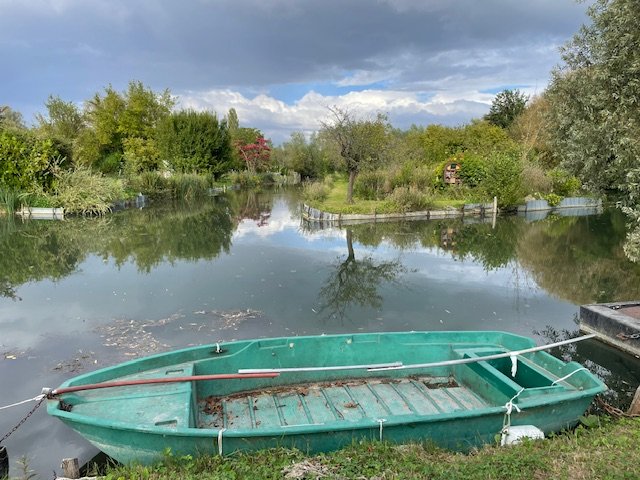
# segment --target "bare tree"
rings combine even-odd
[[[332,116],[331,121],[322,123],[322,129],[337,145],[349,176],[347,195],[346,203],[353,203],[353,188],[356,176],[362,170],[378,164],[383,156],[387,142],[388,125],[386,117],[379,113],[375,120],[367,120],[357,119],[355,115],[348,110],[334,106],[329,108]]]

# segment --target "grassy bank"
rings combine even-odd
[[[336,214],[379,214],[427,210],[434,210],[448,208],[461,208],[464,204],[478,202],[472,197],[465,198],[463,194],[460,198],[445,194],[427,194],[408,189],[381,200],[373,200],[354,197],[354,203],[350,204],[346,203],[347,187],[348,183],[346,178],[341,176],[333,176],[321,183],[309,185],[305,189],[305,203],[319,210]]]
[[[542,441],[524,443],[520,445],[504,448],[489,446],[469,454],[452,453],[427,445],[412,445],[396,446],[376,442],[359,444],[333,453],[307,457],[297,450],[273,449],[252,454],[241,454],[229,457],[176,458],[169,456],[163,463],[153,467],[112,467],[105,477],[110,480],[123,479],[268,479],[291,478],[376,479],[490,479],[609,479],[638,478],[638,470],[640,435],[640,419],[629,419],[613,421],[601,416],[599,426],[588,429],[580,427],[573,431]]]

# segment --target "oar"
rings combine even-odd
[[[117,387],[142,385],[176,383],[194,381],[219,380],[259,378],[273,378],[280,375],[276,372],[263,373],[241,374],[238,373],[224,374],[201,375],[177,377],[155,378],[116,381],[90,384],[59,388],[53,390],[43,389],[43,393],[47,394],[50,397],[67,393],[89,390]]]
[[[391,369],[401,369],[428,368],[446,366],[465,364],[491,360],[518,356],[523,354],[546,350],[565,345],[589,339],[596,337],[596,333],[549,344],[520,350],[515,350],[497,354],[483,356],[473,357],[435,362],[419,364],[404,365],[397,367],[390,367],[369,369],[371,371],[377,371]]]
[[[296,372],[313,372],[318,371],[323,372],[327,371],[342,370],[364,369],[368,370],[401,368],[403,366],[402,362],[391,362],[393,363],[369,364],[349,365],[314,367],[294,367],[270,369],[239,369],[237,374],[252,374],[273,373]]]
[[[355,369],[365,369],[369,371],[377,371],[420,368],[427,368],[463,364],[510,357],[550,349],[560,346],[589,339],[596,337],[596,333],[582,336],[558,342],[521,350],[517,350],[491,355],[450,360],[429,363],[405,365],[401,362],[397,362],[385,364],[371,365],[364,364],[360,365],[331,366],[325,367],[299,367],[285,368],[263,369],[239,369],[237,373],[242,374],[282,373],[312,371],[350,370]]]

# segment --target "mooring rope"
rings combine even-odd
[[[578,372],[583,371],[589,371],[588,369],[584,367],[581,367],[564,376],[555,380],[551,385],[555,385],[555,384],[565,380],[573,375]]]
[[[38,396],[15,404],[9,405],[2,408],[7,408],[18,405],[23,404],[30,401],[37,401],[36,405],[8,432],[0,439],[0,444],[6,440],[10,436],[23,424],[27,421],[46,399],[48,395],[42,394]]]
[[[46,395],[42,394],[38,395],[38,396],[31,398],[18,402],[8,405],[1,407],[0,406],[0,410],[2,410],[17,406],[28,403],[34,401],[39,401],[46,397]]]
[[[501,431],[501,446],[505,446],[507,435],[511,426],[511,413],[514,408],[518,413],[522,411],[517,404],[514,404],[515,399],[523,392],[524,392],[525,388],[523,387],[503,406],[506,410],[503,421],[503,427]]]

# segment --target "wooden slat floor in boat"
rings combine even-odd
[[[352,380],[301,386],[290,386],[223,397],[209,397],[199,402],[198,428],[257,429],[325,424],[339,422],[355,422],[365,418],[373,419],[412,415],[425,415],[477,409],[488,406],[486,402],[466,387],[458,385],[449,377],[418,377],[420,378]]]

